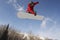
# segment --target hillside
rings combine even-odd
[[[38,36],[31,34],[33,33],[29,33],[17,32],[16,30],[9,28],[9,25],[0,25],[0,40],[52,40],[54,39],[45,38]]]

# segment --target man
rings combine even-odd
[[[28,13],[33,14],[36,16],[36,12],[34,10],[34,6],[40,2],[35,2],[31,1],[28,5],[27,10]]]

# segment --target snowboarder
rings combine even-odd
[[[34,10],[34,6],[40,2],[35,2],[31,1],[28,5],[27,10],[26,11],[31,14],[35,14],[33,15],[36,16],[36,12]]]

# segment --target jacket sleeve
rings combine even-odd
[[[34,2],[34,5],[38,4],[40,2]]]

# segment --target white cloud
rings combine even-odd
[[[11,0],[7,1],[8,4],[12,4],[12,6],[18,11],[24,11],[23,6],[20,5],[16,2],[19,0]]]
[[[53,25],[47,32],[51,32],[54,28],[56,28],[57,23],[55,21]]]
[[[41,27],[45,27],[47,23],[47,21],[48,20],[44,19],[41,24]]]
[[[7,3],[17,3],[17,0],[8,0]]]
[[[41,27],[46,27],[47,23],[48,22],[52,22],[54,26],[56,23],[56,22],[49,18],[45,17],[41,24]]]

